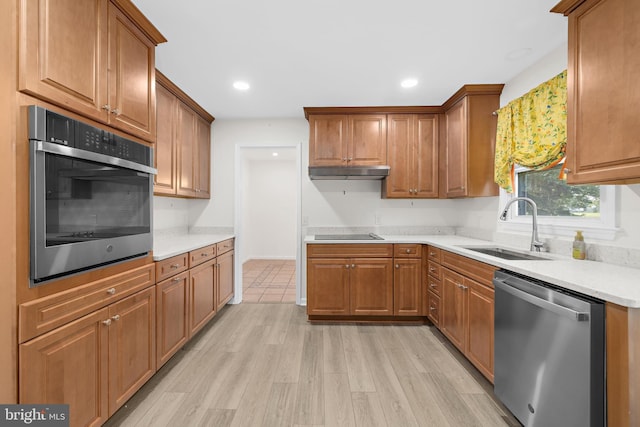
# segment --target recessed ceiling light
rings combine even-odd
[[[407,78],[401,82],[401,86],[404,88],[408,88],[415,87],[418,83],[417,79],[411,78]]]
[[[278,155],[278,153],[277,152],[273,152],[272,155],[272,156],[277,157]]]
[[[241,81],[237,81],[233,83],[233,87],[236,89],[241,91],[245,91],[249,89],[250,87],[250,86],[247,82]]]

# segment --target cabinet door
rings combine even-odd
[[[435,293],[428,291],[425,299],[426,303],[426,308],[424,308],[425,312],[434,325],[438,328],[440,328],[440,311],[441,313],[440,305],[441,307],[440,299]]]
[[[232,299],[234,294],[234,274],[233,270],[234,266],[234,251],[230,251],[218,256],[217,261],[218,265],[217,266],[218,273],[217,282],[217,308],[218,310],[223,307],[226,303]]]
[[[394,275],[393,279],[394,307],[393,314],[399,316],[418,316],[422,314],[422,267],[422,263],[421,259],[396,259],[394,261]]]
[[[19,377],[20,403],[33,403],[70,404],[70,426],[100,426],[108,419],[108,353],[109,327],[102,323],[108,319],[108,309],[104,308],[23,344],[19,348],[20,368]]]
[[[442,284],[441,307],[442,311],[441,316],[441,330],[450,340],[454,345],[464,353],[465,349],[466,335],[466,320],[467,304],[466,293],[463,287],[464,277],[446,268],[442,268]]]
[[[640,146],[638,139],[640,128],[637,112],[640,105],[640,81],[637,76],[640,65],[640,57],[637,53],[640,39],[640,3],[635,0],[586,1],[569,15],[569,55],[567,152],[568,168],[572,171],[568,174],[567,183],[574,184],[618,182],[640,182]]]
[[[347,157],[347,142],[346,144],[348,122],[347,115],[311,115],[309,118],[310,136],[309,141],[309,166],[337,166],[346,165]]]
[[[341,258],[332,258],[330,259],[320,258],[307,259],[307,315],[348,315],[350,311],[349,297],[350,299],[349,284],[350,259]]]
[[[111,321],[109,328],[109,415],[113,414],[119,408],[156,372],[156,314],[155,287],[153,286],[109,306],[109,314]]]
[[[157,138],[154,151],[155,159],[155,166],[158,171],[154,178],[154,194],[163,195],[175,195],[177,192],[177,153],[175,129],[176,106],[177,102],[176,97],[163,87],[159,85],[156,87],[157,101]]]
[[[438,119],[437,115],[417,115],[415,118],[415,158],[414,162],[415,166],[414,172],[416,181],[414,195],[421,198],[437,198],[439,193],[438,188],[438,146]]]
[[[151,142],[155,142],[156,136],[155,62],[155,45],[113,4],[109,3],[108,51],[109,55],[109,104],[111,108],[109,124]]]
[[[157,347],[156,356],[158,369],[172,357],[187,341],[189,337],[188,319],[189,299],[189,273],[185,272],[157,284],[156,291],[157,295],[156,308],[157,340]]]
[[[467,172],[467,128],[466,123],[467,111],[467,98],[464,98],[448,110],[445,114],[446,137],[445,158],[445,191],[447,197],[464,197],[466,194]]]
[[[210,171],[211,153],[210,147],[211,143],[210,138],[210,124],[205,120],[196,115],[195,127],[196,126],[195,132],[197,151],[197,159],[194,164],[196,168],[195,176],[197,180],[196,193],[197,198],[210,198]]]
[[[393,297],[393,260],[389,258],[361,258],[350,260],[350,315],[393,315],[394,310]]]
[[[384,197],[389,198],[407,198],[413,195],[413,189],[416,188],[414,157],[414,115],[387,115],[388,137],[388,161],[390,168],[390,172],[384,183]]]
[[[348,127],[347,162],[347,166],[383,165],[387,165],[387,135],[386,114],[380,115],[350,115]]]
[[[178,101],[177,108],[177,129],[176,140],[178,151],[178,177],[177,194],[184,196],[195,197],[197,193],[196,190],[196,175],[195,177],[196,162],[195,155],[197,148],[195,144],[195,123],[196,117],[194,112],[186,105]]]
[[[190,297],[189,312],[189,322],[190,336],[192,336],[203,327],[216,313],[215,285],[216,269],[216,261],[213,260],[196,267],[191,270],[190,275],[190,286],[189,293]]]
[[[101,107],[107,103],[107,76],[105,71],[107,60],[106,41],[108,0],[88,0],[80,2],[76,0],[31,0],[20,2],[19,78],[18,89],[84,115],[106,123],[108,119],[108,112]]]
[[[465,278],[464,283],[467,288],[468,298],[468,337],[466,347],[467,351],[466,355],[473,364],[493,383],[493,361],[494,339],[494,290],[470,279]]]

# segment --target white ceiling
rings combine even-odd
[[[252,118],[303,117],[303,106],[440,105],[465,83],[505,83],[568,39],[566,17],[548,12],[560,0],[386,0],[188,0],[132,0],[169,41],[157,47],[156,66],[216,118]],[[231,87],[235,80],[245,80],[252,86],[248,92],[239,92]],[[400,88],[400,81],[408,77],[418,78],[419,84],[411,89]],[[529,53],[517,59],[524,49]]]

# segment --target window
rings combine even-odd
[[[514,194],[520,197],[528,197],[536,202],[538,209],[538,220],[541,232],[554,235],[562,235],[569,236],[574,234],[576,230],[588,230],[587,235],[600,239],[613,239],[615,235],[615,208],[616,190],[615,186],[583,185],[569,185],[558,177],[562,165],[541,171],[534,171],[517,165],[515,171]],[[510,208],[507,218],[507,223],[499,227],[507,230],[526,231],[530,230],[531,224],[531,207],[525,202],[517,202]],[[504,206],[514,195],[501,191],[500,208]]]

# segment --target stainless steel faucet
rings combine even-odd
[[[518,201],[524,201],[528,203],[532,208],[532,238],[530,247],[530,251],[534,251],[539,252],[545,249],[545,244],[540,239],[538,234],[537,215],[537,206],[535,202],[531,199],[526,197],[516,197],[507,202],[499,218],[503,221],[506,221],[509,207],[514,203]]]

